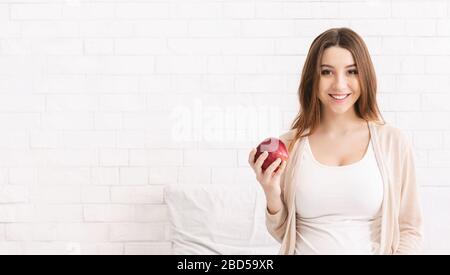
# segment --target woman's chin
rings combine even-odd
[[[351,106],[329,106],[329,108],[328,108],[331,112],[332,113],[333,113],[337,115],[344,114],[348,112],[349,110],[350,112]]]

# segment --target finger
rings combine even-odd
[[[254,170],[255,168],[255,170],[258,174],[261,173],[262,169],[262,167],[261,169],[263,163],[268,156],[268,152],[266,151],[264,151],[258,158],[255,163]]]
[[[287,161],[285,161],[287,160],[283,161],[279,169],[278,170],[275,174],[275,176],[280,176],[284,171],[287,165]]]
[[[264,173],[266,177],[267,176],[272,175],[275,169],[280,165],[281,161],[280,157],[279,159],[278,157],[266,170]]]
[[[248,163],[251,164],[249,165],[253,167],[254,163],[254,158],[256,153],[256,149],[254,148],[253,147],[249,154],[248,161]]]

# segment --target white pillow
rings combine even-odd
[[[228,255],[243,254],[277,254],[281,245],[268,233],[265,224],[265,210],[266,204],[264,195],[260,187],[255,184],[244,184],[217,185],[211,184],[185,184],[166,185],[165,190],[165,201],[168,206],[173,247],[173,254],[224,254]]]

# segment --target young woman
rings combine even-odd
[[[422,216],[415,174],[413,147],[405,134],[382,119],[376,100],[376,77],[367,47],[360,36],[348,28],[335,28],[324,32],[313,41],[304,65],[298,94],[301,108],[290,130],[279,138],[289,147],[289,161],[281,163],[280,158],[262,173],[261,166],[268,154],[263,154],[254,162],[255,148],[249,153],[249,161],[265,193],[267,201],[266,222],[269,231],[281,244],[280,254],[407,254],[420,253],[422,237]]]

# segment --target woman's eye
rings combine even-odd
[[[322,70],[321,73],[321,75],[331,75],[332,73],[332,71],[328,70]],[[356,70],[349,70],[348,73],[352,75],[357,75],[358,73],[358,71]]]

